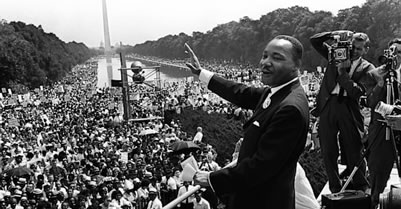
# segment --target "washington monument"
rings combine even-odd
[[[112,67],[111,50],[110,39],[108,22],[107,9],[106,0],[103,0],[102,4],[103,8],[103,15],[104,31],[105,49],[106,60],[107,70],[107,83],[105,84],[107,87],[111,87],[111,80],[113,77]]]

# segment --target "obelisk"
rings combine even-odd
[[[107,74],[108,75],[107,80],[107,87],[111,87],[111,79],[113,78],[112,65],[112,58],[111,60],[112,54],[111,49],[110,38],[108,20],[107,9],[106,0],[103,0],[103,18],[104,28],[105,54],[106,58]]]

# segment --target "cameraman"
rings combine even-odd
[[[372,187],[371,196],[373,205],[377,205],[379,201],[379,194],[383,191],[386,186],[395,158],[394,148],[391,140],[386,140],[386,125],[380,121],[384,119],[381,114],[375,112],[376,105],[381,101],[387,103],[386,99],[387,93],[385,80],[388,76],[390,70],[388,65],[383,65],[368,73],[369,82],[367,88],[367,103],[370,108],[371,106],[371,120],[369,126],[368,142],[370,147],[370,153],[368,158],[369,180]],[[397,38],[389,42],[389,47],[396,47],[395,51],[396,55],[395,59],[397,63],[393,70],[394,70],[397,77],[393,101],[401,98],[395,96],[400,93],[400,86],[399,82],[400,78],[401,50],[401,38]],[[400,129],[400,123],[401,119],[397,116],[387,118],[389,126],[396,130]]]
[[[329,187],[332,193],[340,192],[342,186],[339,174],[337,161],[339,154],[339,150],[338,143],[340,145],[342,156],[346,162],[347,169],[351,170],[358,162],[361,159],[363,146],[361,139],[364,130],[363,117],[360,111],[359,98],[366,93],[363,83],[366,78],[366,72],[375,68],[372,64],[361,57],[368,52],[370,42],[368,36],[363,33],[353,33],[349,31],[336,31],[320,33],[315,35],[310,38],[311,45],[324,57],[329,61],[319,92],[316,99],[316,109],[311,112],[316,117],[320,117],[320,122],[318,131],[321,149],[324,162],[329,181]],[[350,189],[360,190],[365,191],[368,187],[368,182],[365,176],[366,166],[362,165],[353,178],[352,184]],[[341,137],[337,138],[340,132]]]

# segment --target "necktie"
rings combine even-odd
[[[186,200],[186,204],[188,204],[188,202],[189,196]],[[184,187],[186,188],[186,193],[188,191],[188,187]]]
[[[342,102],[344,99],[344,91],[345,91],[343,87],[340,87],[338,98],[338,102],[341,103],[342,103]]]
[[[344,88],[340,86],[338,97],[338,102],[341,103],[343,102],[344,98],[344,94],[345,90]],[[352,67],[352,63],[353,65],[352,61],[351,64],[350,68],[347,69],[346,72],[349,73]],[[337,75],[338,77],[338,74]]]

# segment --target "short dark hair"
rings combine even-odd
[[[275,39],[281,39],[289,41],[292,45],[293,49],[292,52],[293,58],[295,62],[302,61],[303,53],[304,50],[303,47],[302,43],[297,39],[291,36],[285,35],[279,35],[274,38]]]
[[[401,38],[395,38],[391,40],[388,44],[389,47],[394,44],[401,44]]]

